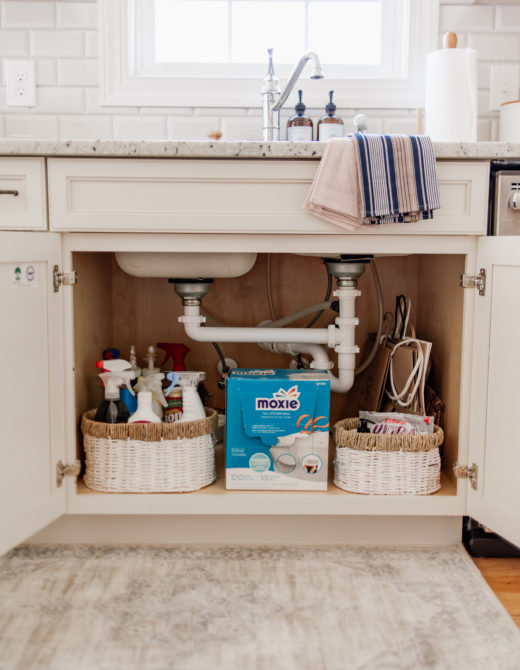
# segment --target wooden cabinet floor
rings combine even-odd
[[[474,561],[492,590],[516,623],[520,629],[520,558],[473,558]]]

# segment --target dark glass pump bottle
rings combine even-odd
[[[305,115],[306,106],[302,101],[302,90],[298,90],[299,101],[295,106],[295,114],[289,118],[287,125],[287,141],[312,141],[313,137],[313,122],[309,117]]]
[[[326,114],[321,117],[317,125],[317,140],[324,141],[334,138],[344,136],[344,127],[342,119],[335,115],[336,105],[332,102],[332,98],[334,91],[329,91],[330,102],[325,107]]]

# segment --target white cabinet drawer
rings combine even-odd
[[[111,159],[79,159],[53,158],[48,160],[50,197],[50,228],[59,231],[103,231],[227,233],[265,233],[345,234],[344,230],[303,211],[303,204],[319,162],[311,160]],[[488,163],[462,162],[438,162],[442,206],[432,221],[369,227],[360,234],[485,234],[489,169]]]
[[[47,217],[45,171],[45,163],[43,158],[25,158],[12,157],[0,159],[0,230],[45,230],[47,226]]]

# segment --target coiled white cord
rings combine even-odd
[[[425,363],[423,351],[420,341],[414,338],[406,338],[396,343],[393,347],[390,358],[389,372],[388,376],[392,393],[386,389],[386,392],[390,399],[402,407],[409,407],[413,403],[415,399],[419,400],[417,397],[424,371],[424,363]],[[401,345],[417,344],[417,360],[402,390],[398,392],[395,386],[393,371],[393,362],[395,353]],[[411,391],[408,390],[413,383]]]

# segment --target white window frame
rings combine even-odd
[[[174,76],[163,66],[150,67],[150,59],[142,45],[142,30],[151,24],[145,17],[150,8],[148,0],[100,0],[102,35],[102,67],[101,104],[109,106],[184,107],[261,107],[260,90],[268,63],[257,76],[228,76],[226,69],[217,70],[213,77],[201,77],[187,71],[186,76]],[[336,69],[327,76],[327,68],[324,64],[325,80],[305,80],[305,99],[308,107],[322,107],[330,89],[334,89],[336,106],[343,108],[411,108],[424,106],[424,82],[426,53],[437,48],[439,0],[409,0],[410,12],[408,25],[404,27],[404,33],[409,35],[402,72],[388,79],[357,79],[345,77],[338,78]],[[279,66],[275,68],[283,86],[290,67]],[[295,54],[295,62],[303,54]],[[301,78],[309,76],[305,69]],[[232,66],[239,72],[241,66]]]

